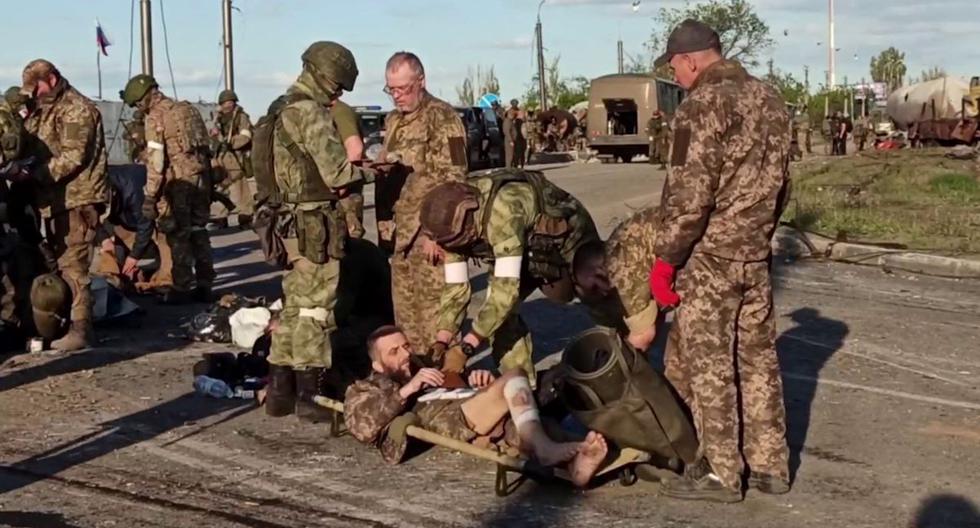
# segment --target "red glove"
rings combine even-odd
[[[680,298],[677,293],[673,290],[673,286],[675,271],[674,267],[668,263],[658,258],[655,262],[650,272],[649,283],[651,293],[659,306],[665,308],[676,306],[680,302]]]

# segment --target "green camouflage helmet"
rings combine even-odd
[[[218,97],[218,103],[222,104],[228,101],[238,102],[238,97],[236,93],[232,90],[223,90]]]
[[[143,99],[150,90],[158,87],[158,83],[152,76],[145,74],[138,74],[129,80],[124,89],[119,93],[123,102],[129,106],[135,106],[139,101]]]
[[[17,86],[12,86],[4,92],[4,100],[8,106],[10,108],[15,111],[20,107],[28,103],[30,98],[27,94],[22,93],[21,88]]]
[[[358,73],[355,59],[351,51],[345,47],[335,42],[325,41],[318,41],[309,46],[302,56],[302,61],[305,68],[309,69],[321,86],[333,91],[338,86],[344,90],[349,92],[353,90]]]
[[[64,334],[70,321],[68,316],[72,300],[71,290],[62,278],[53,272],[36,277],[31,285],[30,298],[34,322],[39,335],[47,340],[55,339]]]

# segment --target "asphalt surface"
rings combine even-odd
[[[149,312],[142,320],[102,329],[100,348],[69,354],[47,353],[0,356],[0,527],[188,526],[277,528],[291,526],[402,526],[807,527],[980,527],[980,283],[904,275],[868,268],[812,260],[788,261],[777,258],[775,278],[779,352],[784,375],[795,480],[791,493],[776,497],[751,493],[738,505],[687,503],[660,497],[655,484],[641,483],[626,488],[614,479],[586,492],[526,481],[507,499],[494,496],[492,465],[440,449],[426,450],[400,466],[386,466],[375,451],[347,437],[329,439],[327,426],[299,425],[293,417],[272,421],[246,401],[205,399],[192,394],[191,367],[203,352],[228,349],[222,346],[190,343],[180,338],[178,327],[194,310],[157,306],[151,299],[138,300]],[[584,164],[546,169],[549,176],[588,205],[604,235],[632,209],[656,203],[664,175],[644,164],[620,165]],[[260,262],[252,234],[228,230],[213,237],[222,290],[276,296],[277,275]],[[521,308],[534,333],[538,359],[558,351],[571,335],[589,325],[579,306],[558,307],[535,297]]]

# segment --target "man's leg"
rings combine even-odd
[[[534,369],[532,340],[527,326],[516,310],[505,321],[490,339],[492,355],[501,372],[506,372],[515,369],[520,369],[530,381],[533,387],[536,383],[536,374]]]
[[[252,218],[254,211],[254,193],[252,192],[250,183],[245,176],[244,171],[235,171],[230,175],[236,180],[231,185],[229,189],[230,197],[236,205],[236,211],[238,215],[238,224],[240,228],[246,228],[250,227]]]
[[[690,288],[675,316],[674,324],[678,326],[680,349],[686,354],[685,361],[689,362],[691,403],[697,431],[701,442],[700,452],[710,464],[712,472],[682,480],[664,491],[669,495],[681,498],[712,498],[725,501],[740,500],[742,461],[739,446],[739,421],[734,359],[733,355],[735,324],[741,297],[732,269],[737,263],[704,255],[694,255],[684,268]]]
[[[786,440],[786,422],[781,375],[778,358],[775,348],[775,325],[773,311],[771,282],[768,262],[744,264],[745,297],[738,317],[737,330],[737,355],[743,422],[743,454],[753,474],[770,477],[770,490],[788,491],[788,448]]]
[[[194,277],[193,273],[194,259],[191,241],[191,216],[190,193],[186,190],[187,184],[179,181],[172,181],[167,183],[165,189],[166,205],[158,220],[158,230],[164,234],[172,255],[172,270],[173,286],[164,298],[164,303],[175,303],[188,302],[190,293],[193,287]]]
[[[172,274],[173,264],[173,259],[171,249],[166,236],[155,229],[153,236],[153,240],[157,249],[159,260],[159,266],[156,272],[149,278],[149,283],[153,288],[170,287],[173,285],[173,278]]]
[[[194,264],[196,284],[195,293],[199,301],[210,302],[211,291],[216,274],[214,268],[210,236],[206,228],[208,222],[209,190],[208,178],[202,175],[197,177],[197,181],[187,190],[191,194],[189,198],[191,227],[190,240]]]
[[[433,266],[425,258],[419,244],[414,244],[407,256],[395,255],[391,259],[392,275],[392,294],[396,324],[403,328],[410,343],[414,343],[416,354],[425,354],[427,347],[434,342],[438,320],[437,315],[441,295],[444,285],[444,273],[441,266]]]
[[[87,205],[71,209],[59,215],[60,218],[53,223],[56,229],[63,229],[55,236],[62,236],[58,245],[64,250],[57,258],[59,272],[71,290],[73,297],[71,309],[71,328],[68,335],[51,343],[52,348],[63,351],[77,350],[91,345],[94,338],[92,324],[93,320],[89,270],[92,254],[92,246],[95,236],[95,231],[99,221],[99,214],[95,206]]]

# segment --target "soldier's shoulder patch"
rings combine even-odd
[[[76,122],[69,122],[65,124],[65,139],[71,141],[78,141],[81,139],[82,135],[81,125]]]
[[[674,133],[670,164],[672,167],[685,165],[687,160],[691,139],[692,132],[690,128],[686,127],[680,127],[675,130]]]
[[[466,147],[466,143],[464,138],[460,136],[452,136],[448,138],[451,163],[456,166],[461,166],[465,167],[467,164]]]

